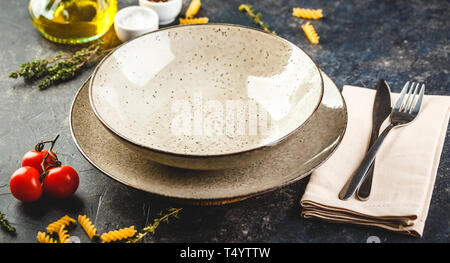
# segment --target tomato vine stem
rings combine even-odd
[[[42,174],[40,178],[41,183],[48,173],[48,168],[58,167],[61,166],[61,162],[57,159],[57,156],[52,153],[53,148],[56,142],[60,135],[58,133],[55,138],[53,140],[40,142],[36,147],[41,144],[43,149],[43,145],[46,143],[51,143],[50,147],[42,161],[41,165],[43,173]],[[45,165],[49,155],[51,155],[53,158],[54,165],[52,164],[48,164],[47,167],[47,169]]]

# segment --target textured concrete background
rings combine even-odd
[[[29,19],[26,0],[1,1],[0,6],[0,186],[0,209],[17,229],[17,235],[12,235],[0,230],[0,242],[35,242],[37,232],[44,230],[47,224],[65,214],[71,215],[86,214],[92,219],[100,232],[130,225],[140,228],[152,220],[161,209],[177,205],[148,195],[115,182],[91,166],[78,151],[70,135],[68,116],[71,101],[78,88],[88,77],[92,70],[88,70],[72,81],[41,91],[19,80],[14,81],[7,78],[8,73],[18,68],[19,64],[40,57],[49,57],[65,47],[50,42],[42,38]],[[379,78],[386,78],[394,91],[398,92],[406,80],[423,81],[427,86],[427,93],[450,95],[449,78],[450,24],[448,18],[450,11],[450,1],[403,1],[381,0],[376,1],[340,0],[333,1],[317,0],[294,1],[260,0],[239,1],[235,0],[204,0],[199,16],[208,16],[212,22],[223,22],[254,26],[237,8],[242,3],[251,3],[261,13],[263,18],[278,34],[303,48],[312,55],[322,69],[341,87],[346,84],[358,85],[373,88]],[[185,207],[180,218],[160,227],[155,235],[146,237],[145,242],[365,242],[369,236],[377,236],[384,242],[448,242],[450,211],[449,202],[450,134],[449,132],[442,155],[423,239],[418,239],[374,228],[331,223],[301,219],[299,201],[307,184],[308,178],[277,191],[234,204],[218,207]],[[76,195],[67,200],[57,201],[44,198],[35,204],[24,204],[14,199],[10,193],[8,182],[10,176],[19,166],[22,155],[33,147],[38,140],[54,138],[56,133],[62,133],[55,150],[61,161],[72,166],[78,171],[81,181]],[[299,27],[304,22],[291,16],[291,9],[296,6],[322,8],[325,14],[325,19],[312,22],[320,36],[320,45],[310,45]],[[82,242],[89,242],[79,226],[70,233],[80,237]],[[119,1],[119,7],[137,4],[137,0]]]

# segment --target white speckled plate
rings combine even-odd
[[[90,102],[96,116],[106,127],[137,151],[148,152],[148,158],[161,163],[184,168],[211,170],[229,168],[231,164],[238,164],[248,157],[278,147],[278,143],[287,141],[311,116],[320,104],[323,93],[323,80],[318,67],[308,54],[292,43],[278,36],[251,28],[237,25],[210,24],[168,27],[139,37],[118,47],[104,58],[93,72],[89,87]],[[233,159],[229,155],[239,156]],[[254,159],[241,165],[246,165]]]
[[[184,202],[202,205],[218,205],[238,201],[279,188],[296,181],[306,176],[329,157],[340,143],[345,131],[347,122],[347,112],[345,103],[338,89],[328,76],[322,73],[324,78],[325,88],[324,97],[318,109],[306,124],[295,134],[293,139],[288,144],[284,144],[274,153],[265,157],[265,159],[248,167],[215,171],[202,171],[188,170],[166,166],[150,161],[136,154],[115,139],[96,117],[90,107],[88,93],[88,83],[81,87],[74,100],[71,110],[70,123],[73,138],[79,150],[89,162],[110,177],[126,185],[150,193]]]

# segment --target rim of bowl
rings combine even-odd
[[[139,0],[139,5],[142,2],[145,6],[146,4],[151,5],[158,5],[162,6],[165,5],[169,5],[173,3],[171,2],[175,2],[178,0],[169,0],[165,2],[157,2],[146,0]]]
[[[69,123],[71,135],[78,150],[82,154],[84,158],[101,172],[108,177],[128,187],[139,190],[154,196],[167,200],[177,201],[183,203],[205,206],[211,206],[229,204],[274,191],[282,188],[298,181],[305,177],[318,167],[319,167],[329,159],[335,152],[342,141],[347,129],[348,119],[348,112],[346,102],[341,92],[339,90],[339,94],[343,102],[343,109],[346,115],[344,128],[335,147],[325,159],[312,169],[282,184],[263,190],[258,191],[248,194],[239,194],[231,197],[219,198],[208,198],[204,199],[200,198],[187,198],[171,196],[147,191],[143,187],[133,186],[125,181],[124,180],[120,180],[107,172],[101,168],[93,161],[87,155],[79,144],[75,136],[72,123],[74,105],[79,95],[82,88],[92,77],[89,77],[78,90],[75,95],[72,102],[69,114]],[[337,87],[334,81],[330,78],[333,84]]]
[[[115,17],[114,18],[114,23],[119,27],[127,31],[131,31],[133,32],[140,31],[153,28],[154,26],[159,24],[159,16],[157,12],[150,8],[149,8],[142,6],[128,6],[118,11]],[[132,11],[135,10],[142,10],[148,14],[149,14],[148,18],[152,20],[152,24],[151,26],[147,26],[136,28],[128,27],[127,25],[123,24],[121,20],[126,14],[125,12],[128,10],[128,14]]]
[[[301,48],[289,41],[281,37],[259,29],[247,26],[223,23],[210,23],[206,24],[196,24],[178,25],[170,26],[147,33],[123,43],[118,46],[104,57],[96,66],[89,80],[88,92],[90,105],[95,115],[105,127],[125,141],[134,145],[157,153],[174,156],[192,158],[206,158],[230,156],[261,150],[267,147],[272,147],[286,140],[301,129],[311,118],[318,109],[322,101],[324,93],[324,80],[320,69],[317,64],[308,53]],[[289,44],[299,49],[307,55],[317,70],[321,81],[321,94],[314,109],[304,122],[288,133],[264,145],[258,146],[250,149],[220,154],[186,154],[173,152],[155,148],[135,142],[135,141],[119,133],[106,122],[97,111],[93,101],[92,89],[94,80],[99,69],[106,59],[118,49],[124,46],[130,42],[148,35],[175,28],[184,27],[194,27],[197,26],[223,26],[250,29],[248,30],[254,30],[269,35]]]

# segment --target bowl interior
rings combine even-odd
[[[153,32],[135,39],[120,46],[103,60],[95,70],[89,86],[90,102],[97,116],[107,128],[131,143],[159,151],[180,154],[206,156],[227,154],[246,151],[277,143],[297,130],[309,118],[319,105],[323,94],[323,81],[319,69],[306,53],[291,43],[279,37],[246,27],[220,24],[171,27]]]

